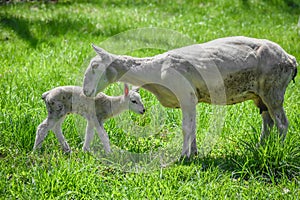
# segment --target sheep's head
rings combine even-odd
[[[107,52],[99,47],[92,45],[97,54],[97,56],[93,58],[90,62],[88,67],[85,72],[84,76],[83,85],[83,91],[86,96],[94,96],[99,92],[103,91],[110,83],[115,82],[117,77],[118,73],[114,68],[110,66],[114,59],[114,55],[111,54]]]

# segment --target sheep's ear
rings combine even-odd
[[[108,52],[105,51],[105,50],[93,44],[92,45],[92,46],[95,52],[100,55]]]
[[[128,96],[129,92],[129,88],[128,84],[124,84],[124,92],[125,96]]]
[[[92,45],[92,46],[95,52],[104,60],[109,60],[110,58],[110,54],[108,52],[101,48],[93,44]]]

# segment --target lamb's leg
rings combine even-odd
[[[93,140],[94,134],[94,128],[93,121],[92,123],[89,119],[87,123],[86,130],[85,139],[83,147],[83,151],[90,151],[90,145],[92,138]]]
[[[107,132],[104,130],[103,125],[100,121],[99,123],[96,119],[96,121],[94,121],[95,126],[98,134],[103,144],[105,152],[108,153],[112,152],[111,151],[109,139]]]
[[[71,152],[71,150],[64,136],[63,137],[62,129],[61,129],[63,121],[64,121],[65,117],[62,117],[56,124],[53,129],[52,129],[56,136],[58,140],[62,147],[63,151],[67,153]]]
[[[197,154],[196,135],[195,136],[196,128],[196,106],[187,106],[189,107],[182,106],[182,113],[183,117],[182,122],[183,140],[183,144],[181,157],[184,158],[190,158],[190,156]]]
[[[50,130],[55,126],[56,122],[57,121],[52,118],[47,117],[38,127],[37,129],[35,141],[33,149],[34,150],[41,148],[43,140],[44,140],[47,135],[49,131]]]

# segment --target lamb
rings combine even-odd
[[[48,115],[46,119],[39,125],[37,129],[35,143],[33,149],[35,150],[41,148],[44,139],[50,129],[54,132],[60,143],[64,152],[70,152],[71,150],[67,142],[62,133],[61,126],[67,114],[74,113],[83,116],[87,121],[85,139],[83,147],[83,151],[89,151],[91,141],[94,135],[94,127],[95,127],[102,142],[106,153],[111,152],[108,135],[104,129],[103,124],[106,119],[111,118],[128,109],[136,113],[141,114],[146,112],[137,88],[130,90],[129,89],[127,84],[125,84],[124,91],[124,95],[120,96],[108,96],[103,93],[99,93],[96,97],[92,98],[86,97],[82,92],[82,87],[76,86],[63,86],[55,88],[42,94],[42,98],[46,104]]]
[[[94,96],[95,92],[101,91],[111,83],[119,81],[143,87],[155,95],[163,106],[173,108],[182,108],[182,118],[183,144],[181,156],[187,158],[197,153],[196,136],[196,104],[202,102],[219,105],[231,105],[252,99],[260,110],[262,118],[262,132],[260,138],[262,142],[269,133],[275,122],[275,124],[284,141],[288,128],[288,123],[283,106],[284,95],[289,82],[294,79],[297,73],[297,63],[295,57],[287,53],[277,44],[268,40],[238,36],[217,39],[206,43],[193,45],[175,49],[153,57],[137,58],[126,56],[115,55],[93,45],[93,47],[97,54],[90,62],[84,76],[83,93],[87,96]]]

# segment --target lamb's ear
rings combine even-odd
[[[136,91],[135,92],[139,93],[140,87],[134,86],[132,87],[132,91]]]
[[[129,92],[129,88],[128,84],[125,83],[124,86],[124,92],[125,96],[128,96]]]
[[[45,100],[47,96],[50,92],[48,90],[46,93],[45,91],[42,95],[42,99]]]
[[[103,60],[110,60],[110,55],[111,57],[110,53],[109,53],[103,49],[93,44],[92,45],[92,46],[94,50],[102,59]]]

